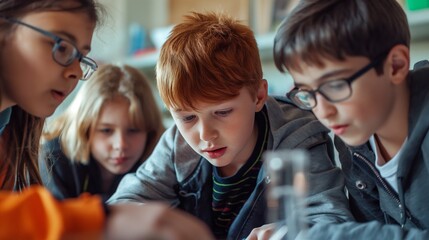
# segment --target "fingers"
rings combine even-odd
[[[269,240],[273,233],[275,229],[276,225],[274,224],[267,224],[260,227],[253,229],[252,231],[246,239],[247,240]]]
[[[175,209],[169,209],[168,214],[164,215],[165,216],[164,223],[164,228],[170,232],[174,233],[175,237],[177,237],[173,239],[182,240],[210,240],[214,239],[210,230],[207,225],[195,217],[183,211]]]
[[[214,239],[208,227],[202,221],[187,213],[170,207],[164,204],[156,203],[149,203],[142,205],[128,204],[112,205],[110,214],[106,222],[106,239],[152,239],[175,240],[210,240]]]

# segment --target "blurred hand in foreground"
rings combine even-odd
[[[110,213],[106,221],[105,239],[149,239],[178,240],[210,240],[214,239],[209,228],[201,221],[195,217],[183,211],[169,207],[170,206],[160,203],[148,203],[146,204],[118,204],[109,206]]]

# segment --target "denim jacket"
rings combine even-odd
[[[176,126],[172,126],[161,138],[153,153],[139,168],[135,174],[128,174],[122,180],[113,196],[108,200],[108,204],[123,202],[144,202],[154,200],[163,201],[180,208],[203,220],[208,226],[212,225],[211,211],[212,195],[212,176],[213,166],[205,160],[189,146],[181,135]],[[335,166],[332,151],[332,143],[328,135],[328,130],[317,120],[311,112],[301,110],[282,99],[269,97],[265,106],[267,113],[269,125],[269,132],[267,144],[267,150],[302,148],[309,150],[311,162],[308,176],[309,186],[306,202],[308,206],[306,210],[307,221],[310,226],[317,222],[344,222],[353,218],[348,210],[348,202],[344,193],[344,180],[339,168]],[[262,167],[259,173],[256,187],[231,225],[226,239],[242,239],[248,236],[253,229],[267,223],[265,216],[267,212],[265,192],[269,180]]]

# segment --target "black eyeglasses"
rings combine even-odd
[[[316,93],[318,92],[327,100],[334,103],[343,101],[349,98],[352,94],[351,83],[368,71],[379,64],[385,57],[387,53],[383,53],[373,61],[372,61],[348,78],[344,79],[333,80],[322,83],[317,89],[313,90],[307,90],[296,88],[292,89],[289,93],[286,94],[289,99],[300,108],[306,110],[310,110],[317,106]]]
[[[81,80],[86,80],[96,71],[98,67],[95,61],[92,59],[83,55],[77,48],[74,44],[67,40],[61,38],[51,32],[44,30],[13,18],[5,17],[0,15],[0,18],[4,19],[9,22],[19,24],[25,26],[46,36],[54,40],[55,43],[52,49],[52,56],[55,61],[62,66],[66,67],[72,64],[75,59],[79,59],[81,69],[83,74]]]

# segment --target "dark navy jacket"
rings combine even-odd
[[[39,161],[39,167],[43,183],[57,199],[75,198],[84,192],[101,195],[102,198],[105,202],[115,191],[120,181],[125,174],[119,175],[115,178],[107,192],[103,192],[102,190],[100,166],[91,155],[90,162],[86,165],[77,162],[73,162],[65,156],[61,148],[58,137],[43,144],[43,148],[40,154]],[[128,172],[135,172],[141,162],[139,162]]]

